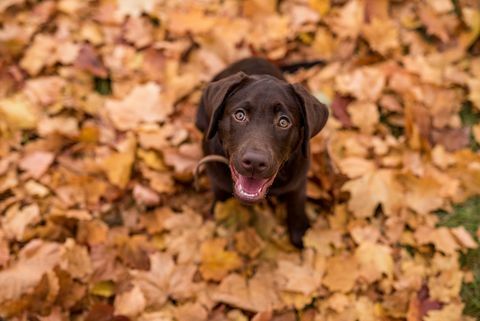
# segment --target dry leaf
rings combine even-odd
[[[332,291],[336,291],[344,293],[350,292],[353,288],[357,279],[358,269],[358,264],[355,257],[346,255],[338,255],[327,259],[326,272],[322,282],[326,287]]]
[[[125,130],[134,129],[142,123],[151,123],[164,121],[169,114],[173,111],[173,106],[166,104],[162,101],[160,86],[152,82],[150,82],[143,85],[138,85],[122,100],[114,100],[110,99],[106,101],[105,107],[112,121],[117,128],[121,130]],[[138,102],[141,102],[141,108],[139,108]]]
[[[395,49],[399,48],[400,45],[398,32],[398,28],[392,20],[388,19],[382,20],[384,19],[375,18],[368,24],[363,26],[362,32],[367,40],[372,49],[378,52],[383,55],[387,54],[391,51]]]
[[[31,129],[36,127],[39,116],[39,114],[36,108],[32,105],[30,101],[24,97],[20,95],[5,99],[0,99],[0,115],[2,115],[10,126],[14,128],[27,129]]]
[[[18,241],[24,240],[25,229],[26,230],[28,226],[38,223],[40,220],[40,210],[37,204],[34,204],[26,206],[21,209],[19,208],[19,204],[16,204],[7,209],[5,214],[1,221],[6,238],[10,239],[14,239]]]
[[[230,272],[238,268],[243,264],[236,252],[224,250],[226,243],[226,239],[213,239],[203,243],[201,247],[201,263],[199,271],[200,271],[204,279],[220,281]]]
[[[393,215],[398,212],[403,202],[402,197],[403,192],[402,188],[396,180],[394,172],[384,169],[377,169],[369,172],[357,179],[347,182],[342,188],[342,190],[349,191],[351,195],[348,205],[349,210],[353,212],[358,217],[368,217],[373,215],[378,205],[382,205],[384,212],[388,215]]]
[[[216,301],[223,302],[250,311],[259,312],[281,308],[282,305],[280,299],[275,291],[271,290],[275,288],[274,281],[271,275],[264,272],[257,272],[254,277],[248,280],[238,274],[231,274],[222,280],[221,284],[218,287],[213,293],[213,299]]]
[[[359,269],[358,276],[364,278],[367,282],[371,283],[382,278],[382,274],[385,274],[388,279],[392,279],[394,270],[394,264],[390,248],[386,246],[369,242],[364,242],[355,250],[355,258],[359,265]]]
[[[19,297],[35,287],[45,273],[52,270],[56,265],[60,263],[63,252],[63,247],[56,243],[35,240],[28,243],[22,250],[19,255],[19,259],[8,268],[0,272],[0,284],[2,284],[2,290],[0,294],[0,305],[9,300],[18,299]]]
[[[363,1],[359,0],[351,0],[341,8],[334,11],[333,12],[330,23],[332,30],[341,38],[350,38],[355,39],[359,34],[364,21],[364,8]]]
[[[114,304],[115,312],[117,314],[126,315],[124,316],[134,317],[143,312],[146,306],[146,300],[141,290],[138,286],[134,286],[133,288],[116,296]]]
[[[29,177],[34,177],[32,178],[38,179],[46,172],[53,162],[55,157],[53,153],[49,152],[39,151],[34,152],[30,153],[25,156],[20,160],[19,167],[27,173]]]

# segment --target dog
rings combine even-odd
[[[286,221],[291,243],[298,248],[303,248],[303,236],[310,225],[305,212],[307,172],[309,167],[309,140],[321,131],[327,121],[329,114],[328,108],[308,92],[302,85],[288,83],[279,68],[266,60],[254,57],[241,60],[232,64],[215,76],[203,92],[196,116],[196,126],[204,135],[202,146],[205,155],[220,155],[228,158],[229,166],[219,163],[207,163],[206,168],[214,195],[214,201],[224,201],[233,195],[243,203],[252,203],[260,201],[267,195],[277,196],[279,200],[286,203],[287,215]]]

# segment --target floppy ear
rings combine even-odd
[[[238,73],[211,83],[207,87],[204,92],[201,99],[201,104],[205,111],[208,121],[208,129],[206,135],[209,140],[214,137],[218,129],[218,124],[222,116],[225,105],[225,100],[248,76],[242,72],[238,72]]]
[[[307,91],[301,84],[291,84],[293,90],[300,104],[303,129],[302,151],[305,157],[307,157],[308,145],[309,139],[313,137],[320,132],[320,131],[325,125],[328,119],[329,113],[328,108]]]

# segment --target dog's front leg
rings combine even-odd
[[[210,215],[212,215],[213,216],[215,209],[216,204],[219,202],[223,202],[232,197],[233,196],[232,193],[225,191],[217,186],[212,186],[212,189],[214,194],[214,198],[212,204],[210,208]]]
[[[292,244],[298,248],[303,248],[303,237],[306,231],[310,225],[307,217],[305,213],[306,189],[306,181],[299,189],[295,190],[284,195],[286,204],[287,214],[287,224],[290,240]]]

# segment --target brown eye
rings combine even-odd
[[[246,121],[247,118],[245,112],[242,110],[237,110],[234,114],[235,121],[236,120],[240,122],[242,122]]]
[[[289,128],[291,124],[290,120],[287,117],[283,116],[278,120],[278,125],[280,128],[285,129]]]

